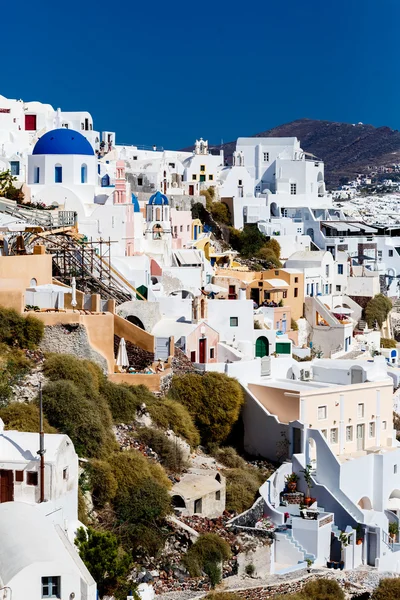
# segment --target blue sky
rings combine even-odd
[[[212,144],[232,140],[241,135],[250,135],[289,121],[302,117],[389,126],[400,130],[400,82],[398,44],[399,0],[290,0],[284,2],[269,0],[236,1],[206,0],[192,2],[157,0],[120,0],[114,3],[103,0],[40,0],[36,3],[23,0],[17,4],[8,1],[2,7],[2,72],[0,93],[7,97],[43,101],[66,110],[90,110],[96,129],[117,131],[117,143],[158,144],[170,149],[191,145],[196,137],[208,138]]]

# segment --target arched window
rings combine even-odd
[[[103,176],[101,180],[101,187],[109,187],[110,185],[110,179],[108,174],[107,174]]]
[[[82,164],[81,167],[81,182],[82,184],[87,183],[87,166],[86,164]]]
[[[37,282],[36,278],[32,278],[30,282],[30,287],[35,287],[37,286]]]
[[[34,179],[33,183],[38,184],[39,184],[40,178],[40,168],[38,167],[34,167]]]
[[[55,165],[55,183],[62,183],[62,167],[60,164],[56,164],[58,165]]]
[[[161,210],[158,206],[156,209],[156,220],[159,221],[161,220]]]

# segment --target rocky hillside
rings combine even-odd
[[[325,162],[326,179],[329,186],[334,187],[339,183],[341,179],[351,177],[355,174],[365,172],[367,166],[391,165],[395,163],[400,163],[400,132],[386,127],[375,127],[371,125],[342,123],[307,119],[301,119],[255,134],[255,137],[296,137],[301,141],[301,145],[304,150],[313,154]],[[229,163],[236,144],[236,141],[224,144],[225,156]]]

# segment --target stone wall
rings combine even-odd
[[[145,302],[137,300],[131,300],[123,303],[117,307],[116,311],[119,316],[127,319],[130,315],[140,320],[143,325],[145,331],[150,332],[158,321],[162,318],[158,302]]]
[[[107,363],[106,359],[92,348],[89,341],[86,329],[83,325],[75,324],[67,324],[65,325],[58,325],[46,326],[43,339],[40,345],[40,349],[44,352],[51,352],[56,353],[69,354],[81,359],[87,359],[92,361],[99,365],[107,374]]]

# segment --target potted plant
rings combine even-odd
[[[344,568],[344,561],[340,561],[339,566],[340,570],[343,570]]]
[[[285,480],[286,482],[287,487],[290,492],[295,492],[297,488],[297,483],[299,478],[297,474],[293,472],[291,474],[287,475]]]
[[[307,572],[310,573],[311,571],[311,567],[313,563],[313,562],[310,558],[306,559],[307,565]]]
[[[307,488],[307,494],[304,501],[306,505],[306,506],[310,506],[312,504],[312,500],[313,500],[310,496],[310,490],[313,486],[311,474],[311,470],[312,468],[311,464],[309,464],[301,471],[303,475]]]
[[[333,568],[333,561],[329,560],[328,562],[327,560],[327,568]]]
[[[360,524],[358,524],[356,528],[356,543],[357,545],[361,545],[363,542],[363,530]]]
[[[389,523],[389,534],[393,542],[394,542],[399,532],[399,527],[397,522],[393,522]]]

